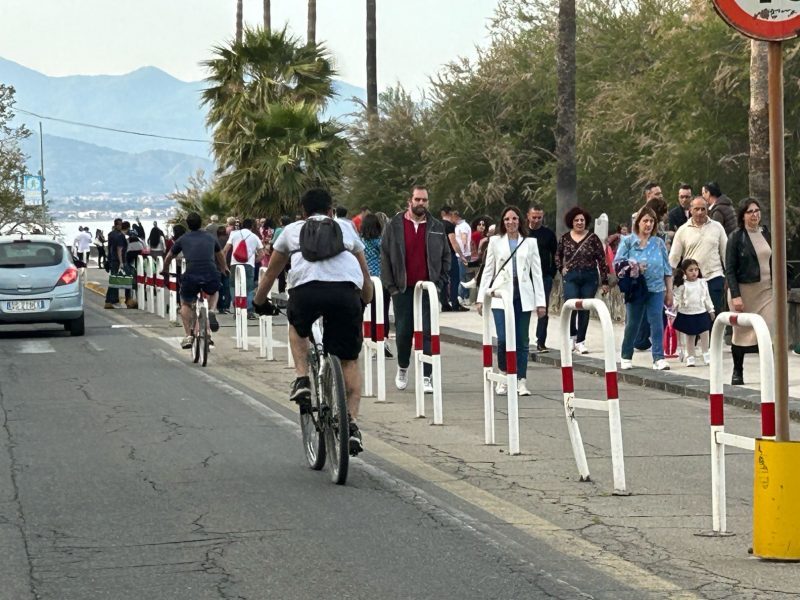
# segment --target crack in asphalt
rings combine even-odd
[[[12,502],[15,506],[17,521],[14,525],[22,539],[28,570],[28,586],[32,597],[38,600],[40,596],[37,589],[30,544],[27,534],[27,526],[25,512],[19,494],[19,487],[17,479],[17,475],[22,469],[18,463],[15,452],[16,444],[13,433],[9,424],[9,412],[6,406],[6,397],[1,383],[0,385],[0,415],[2,419],[2,428],[5,439],[3,444],[10,463],[9,476],[12,488]]]

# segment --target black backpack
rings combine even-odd
[[[310,262],[315,262],[331,258],[345,251],[342,230],[338,223],[332,219],[327,217],[322,219],[308,218],[301,228],[299,241],[301,253],[304,259]]]

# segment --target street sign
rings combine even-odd
[[[24,201],[26,206],[38,206],[42,205],[42,180],[41,176],[35,175],[24,175],[23,182]]]
[[[723,19],[732,27],[747,36],[758,40],[769,41],[777,41],[795,38],[800,34],[800,0],[713,0],[714,7]]]

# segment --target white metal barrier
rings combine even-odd
[[[414,340],[414,354],[416,409],[416,417],[425,417],[425,397],[423,383],[424,363],[431,364],[432,368],[433,406],[434,414],[433,425],[443,425],[442,404],[440,340],[438,291],[434,283],[427,281],[421,281],[416,283],[413,296]],[[430,305],[431,347],[431,355],[425,355],[423,347],[423,293],[427,293]]]
[[[150,313],[155,313],[156,309],[155,298],[155,263],[152,256],[145,256],[145,282],[146,304],[146,310]]]
[[[386,401],[386,393],[385,368],[386,370],[384,307],[383,288],[380,278],[371,277],[374,289],[373,301],[366,306],[363,315],[363,327],[364,395],[368,397],[376,396],[377,401]],[[376,359],[377,381],[377,395],[373,391],[373,370],[372,365],[374,355]],[[376,317],[372,323],[371,310],[374,307]],[[372,341],[373,329],[375,333],[375,341]]]
[[[145,301],[145,288],[146,284],[145,265],[144,257],[140,255],[136,257],[136,281],[137,285],[136,292],[136,298],[139,310],[146,310]]]
[[[507,387],[509,442],[509,455],[520,454],[518,400],[518,388],[516,354],[516,331],[513,299],[507,291],[498,291],[488,290],[482,299],[483,307],[483,372],[485,435],[485,444],[495,444],[494,400],[495,396],[494,383],[505,383]],[[493,350],[491,330],[493,321],[491,307],[492,297],[502,298],[504,309],[505,330],[506,374],[493,372]]]
[[[710,387],[709,391],[710,409],[712,484],[712,517],[713,533],[718,534],[727,534],[725,458],[725,446],[732,446],[754,452],[756,439],[724,432],[722,355],[724,330],[727,325],[753,328],[756,333],[759,351],[761,392],[761,428],[762,438],[774,439],[775,433],[775,404],[774,359],[770,332],[763,318],[759,314],[723,312],[716,317],[712,330],[710,345]]]
[[[270,361],[274,360],[273,316],[260,315],[258,324],[259,326],[259,358],[265,358]],[[259,270],[259,281],[266,273],[268,267],[261,267]]]
[[[246,272],[243,265],[235,265],[234,278],[234,299],[236,330],[236,349],[248,350],[247,300],[247,293]]]
[[[564,405],[569,435],[581,481],[590,481],[590,474],[581,435],[574,409],[579,408],[608,412],[614,486],[614,495],[627,495],[624,466],[624,458],[618,392],[614,331],[609,311],[604,302],[598,299],[573,299],[565,301],[560,315],[561,343],[562,387],[564,395]],[[604,356],[606,395],[606,401],[579,398],[575,398],[570,331],[571,314],[576,310],[594,310],[600,319],[604,343]]]
[[[167,286],[169,290],[169,303],[168,318],[171,323],[175,325],[179,325],[178,318],[179,306],[177,278],[177,261],[180,259],[176,259],[170,262]],[[186,262],[181,258],[181,262]],[[183,268],[182,266],[181,272],[183,272]]]
[[[156,302],[155,311],[158,316],[164,318],[166,315],[166,293],[165,282],[162,273],[164,265],[164,261],[163,257],[159,256],[155,260],[155,304]]]

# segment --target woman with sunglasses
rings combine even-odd
[[[729,238],[726,251],[725,275],[729,290],[729,305],[732,311],[754,313],[761,315],[771,331],[773,327],[773,300],[771,264],[771,239],[769,231],[761,225],[761,207],[758,201],[752,198],[746,198],[741,203],[736,214],[738,228],[732,232]],[[755,330],[743,327],[734,327],[731,349],[733,364],[732,385],[743,385],[743,362],[745,353],[758,353],[758,348]]]

